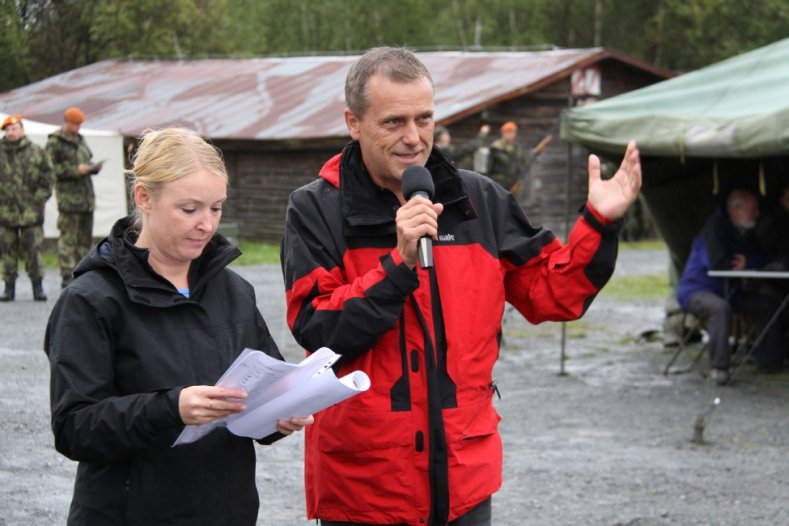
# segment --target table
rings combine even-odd
[[[772,279],[785,280],[789,279],[789,271],[746,270],[709,270],[707,276],[723,278],[727,280],[740,278],[751,279]],[[746,356],[750,354],[761,342],[769,330],[779,318],[789,303],[789,293],[788,291],[779,307],[762,329],[751,347],[747,349]]]
[[[711,277],[734,278],[770,279],[789,279],[789,271],[778,271],[756,270],[710,270],[707,275]]]

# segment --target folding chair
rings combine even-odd
[[[754,345],[757,334],[757,328],[755,324],[745,316],[735,313],[734,312],[732,322],[732,348],[730,372],[732,378],[736,372],[743,364],[747,362],[754,349]]]
[[[676,350],[667,364],[664,370],[664,376],[671,374],[680,374],[688,372],[697,367],[701,359],[706,352],[708,344],[702,341],[698,346],[690,340],[698,333],[701,328],[701,323],[694,315],[686,311],[682,311],[680,338],[678,342]],[[682,354],[687,354],[690,360],[689,366],[679,369],[671,369],[674,364]],[[704,377],[707,375],[699,368],[699,373]]]
[[[664,370],[664,375],[686,373],[697,367],[701,359],[708,350],[708,343],[704,342],[699,345],[695,345],[688,340],[705,326],[690,312],[682,311],[681,337],[676,350]],[[755,325],[745,317],[736,313],[732,313],[732,330],[730,338],[731,350],[730,377],[744,363],[746,362],[753,348],[753,340],[756,332]],[[683,353],[687,353],[690,363],[685,368],[671,370],[672,366]],[[707,372],[698,366],[698,371],[702,377],[707,377]]]

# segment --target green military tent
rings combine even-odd
[[[628,93],[566,112],[561,118],[561,137],[570,142],[579,143],[613,162],[619,161],[629,139],[635,139],[641,151],[644,177],[642,195],[660,233],[667,243],[675,271],[680,272],[688,256],[692,239],[728,190],[736,186],[748,187],[765,197],[764,206],[770,206],[770,200],[789,179],[789,38],[692,72]]]

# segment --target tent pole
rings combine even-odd
[[[565,178],[565,194],[564,227],[564,241],[566,244],[569,238],[570,220],[570,185],[573,167],[572,156],[572,143],[567,140],[567,166]],[[560,365],[559,375],[563,376],[567,374],[565,370],[567,330],[567,324],[563,321],[561,324],[561,342]],[[574,97],[570,95],[568,101],[569,108],[574,107]]]

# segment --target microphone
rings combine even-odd
[[[425,167],[416,165],[408,167],[403,173],[402,178],[402,188],[403,196],[408,200],[419,195],[431,201],[435,190],[431,174]],[[426,236],[419,239],[418,246],[418,257],[420,265],[424,269],[433,268],[432,239]]]

